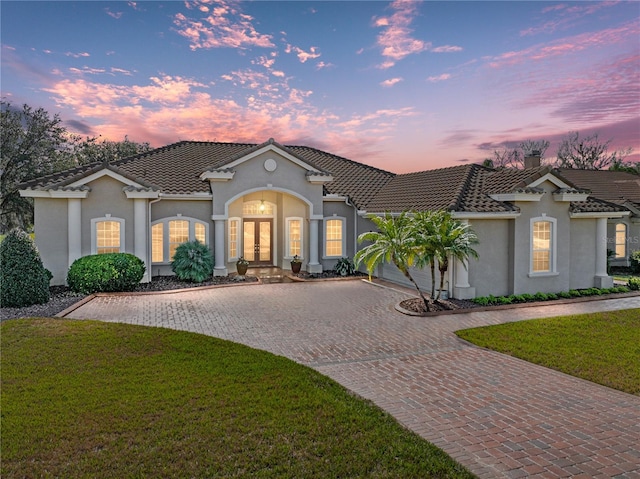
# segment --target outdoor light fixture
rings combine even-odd
[[[260,204],[259,209],[262,214],[264,214],[266,206],[265,208],[265,206],[264,199],[262,199]]]

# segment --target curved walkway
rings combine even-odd
[[[640,478],[640,398],[467,344],[451,333],[458,329],[540,317],[640,307],[640,297],[494,311],[474,312],[425,318],[405,316],[394,310],[394,304],[408,296],[403,291],[384,288],[359,281],[264,285],[191,291],[159,295],[96,297],[66,317],[96,319],[185,330],[231,340],[282,355],[312,367],[388,411],[403,424],[448,453],[482,478],[555,477],[603,477]]]

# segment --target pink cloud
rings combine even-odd
[[[75,53],[71,52],[66,52],[65,55],[66,56],[75,58],[90,57],[90,54],[86,52]]]
[[[262,34],[257,31],[253,25],[251,16],[242,13],[237,6],[231,6],[239,4],[236,2],[222,2],[210,12],[200,12],[208,15],[198,20],[190,18],[181,13],[176,14],[174,18],[175,32],[189,40],[191,50],[227,47],[245,49],[252,46],[268,48],[274,48],[271,35]],[[193,2],[186,5],[190,8],[196,8],[200,11],[199,7],[206,6],[206,2]]]
[[[388,79],[380,83],[383,87],[389,87],[393,86],[398,83],[402,81],[403,81],[403,79],[399,77],[394,78]]]
[[[309,130],[314,132],[314,142],[336,153],[363,155],[369,153],[374,161],[383,141],[388,140],[400,120],[416,114],[413,108],[377,110],[367,114],[342,117],[330,111],[318,108],[310,102],[313,91],[290,88],[284,83],[270,84],[268,74],[249,71],[238,71],[225,76],[227,80],[236,83],[241,91],[248,90],[247,96],[237,95],[239,99],[211,97],[206,86],[192,79],[165,75],[151,78],[149,84],[129,86],[91,82],[84,78],[62,80],[45,89],[56,101],[57,107],[71,111],[74,122],[101,134],[104,139],[121,140],[127,134],[133,141],[148,141],[156,147],[183,139],[260,142],[270,137],[286,142],[308,137]]]
[[[432,82],[438,82],[447,80],[451,78],[451,75],[447,73],[436,76],[431,76],[427,78],[427,81]]]
[[[396,0],[389,6],[394,11],[392,15],[388,17],[382,17],[374,19],[373,25],[384,30],[378,35],[377,44],[382,50],[383,57],[387,58],[385,64],[393,63],[404,58],[409,55],[419,53],[427,49],[429,45],[421,40],[413,38],[411,35],[413,31],[410,27],[417,10],[418,3],[411,0]]]
[[[124,12],[113,12],[109,10],[111,9],[105,8],[105,10],[104,10],[106,14],[115,19],[119,19],[122,17],[123,13]]]
[[[310,59],[314,59],[319,57],[322,55],[318,51],[318,47],[314,46],[310,47],[309,51],[307,52],[298,47],[287,44],[285,51],[287,53],[295,53],[301,63],[304,63]]]
[[[459,46],[445,45],[437,47],[431,49],[430,51],[436,53],[447,53],[458,52],[463,51],[463,48]]]
[[[546,44],[539,44],[523,50],[506,52],[495,57],[484,57],[490,67],[497,68],[519,64],[535,60],[543,60],[548,58],[580,52],[591,48],[608,46],[623,42],[629,37],[637,37],[640,33],[640,23],[636,20],[625,24],[617,28],[612,28],[594,32],[589,32],[565,38]]]

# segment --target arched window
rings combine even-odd
[[[171,261],[178,246],[184,242],[197,240],[203,244],[208,245],[208,224],[196,219],[187,217],[178,216],[170,218],[165,218],[157,221],[152,224],[151,232],[152,238],[152,263],[167,263]]]

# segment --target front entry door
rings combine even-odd
[[[243,248],[244,258],[249,261],[252,265],[272,265],[272,219],[245,219],[243,223]]]

